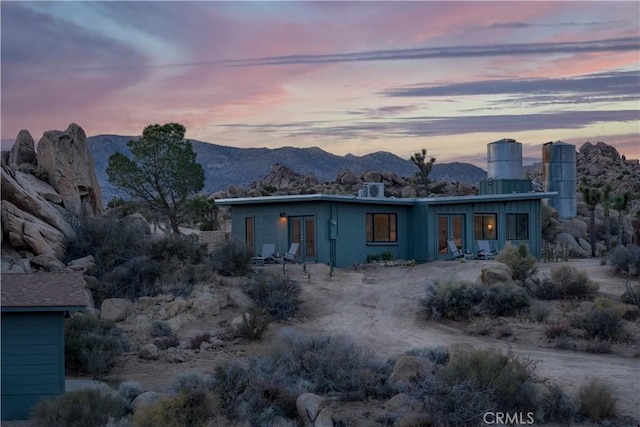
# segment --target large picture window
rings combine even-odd
[[[497,240],[497,214],[474,214],[474,240]]]
[[[529,217],[527,213],[514,213],[506,215],[506,240],[529,240]]]
[[[382,242],[397,242],[397,214],[393,213],[366,213],[366,226],[367,242],[369,243]]]

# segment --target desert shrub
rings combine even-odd
[[[368,254],[367,257],[367,263],[370,263],[380,261],[380,254]]]
[[[247,312],[243,313],[242,318],[242,322],[237,328],[236,332],[239,337],[251,340],[259,340],[268,327],[271,319],[269,314],[257,307],[253,307]]]
[[[569,332],[570,326],[567,322],[551,322],[545,326],[544,331],[546,337],[552,339],[566,336]]]
[[[592,340],[585,345],[584,350],[585,352],[595,354],[608,354],[612,353],[612,349],[611,344],[609,341]]]
[[[192,264],[200,264],[204,262],[207,251],[207,246],[199,242],[196,236],[179,236],[169,235],[153,241],[149,249],[148,254],[151,258],[166,264],[178,262]]]
[[[388,250],[384,252],[380,255],[380,256],[383,261],[391,261],[395,258],[392,252]]]
[[[529,298],[525,290],[517,285],[511,284],[499,283],[486,288],[480,309],[482,314],[493,317],[514,315],[529,307]]]
[[[65,366],[70,372],[82,374],[90,374],[95,378],[100,378],[113,367],[119,354],[129,349],[129,343],[127,339],[113,322],[102,320],[92,316],[80,315],[65,320]]]
[[[625,292],[621,296],[621,300],[623,303],[632,304],[640,308],[640,281],[636,284],[631,284],[631,282],[627,280],[625,283]]]
[[[551,277],[554,284],[558,291],[559,297],[564,298],[589,299],[594,297],[597,293],[599,288],[598,284],[590,281],[586,272],[577,270],[574,266],[563,265],[555,268],[551,271]]]
[[[538,322],[542,322],[547,319],[551,312],[551,307],[546,303],[537,300],[533,300],[530,304],[529,309],[529,318],[534,321]]]
[[[211,335],[208,331],[198,335],[194,337],[190,340],[190,348],[196,350],[194,349],[199,349],[202,343],[205,342],[209,342]]]
[[[173,333],[171,326],[167,322],[163,321],[155,321],[151,323],[150,335],[155,338],[169,336]]]
[[[409,356],[417,357],[430,360],[437,365],[443,365],[447,363],[449,359],[449,352],[447,348],[443,346],[433,346],[435,347],[414,348],[404,353]]]
[[[546,276],[540,277],[534,277],[530,278],[532,286],[529,286],[528,289],[532,295],[536,298],[543,300],[554,300],[560,297],[560,293],[558,288],[552,279]]]
[[[31,420],[35,426],[48,427],[52,426],[63,427],[80,427],[105,425],[111,419],[118,419],[126,415],[126,403],[121,397],[109,390],[95,389],[80,390],[68,392],[52,398],[44,398],[32,409]]]
[[[509,266],[512,272],[512,276],[513,280],[517,280],[523,282],[537,271],[535,258],[529,252],[526,245],[521,244],[517,247],[510,245],[506,245],[496,257],[496,261],[501,262]]]
[[[614,397],[613,388],[607,383],[598,379],[592,379],[579,388],[577,397],[581,414],[585,416],[590,420],[594,422],[599,422],[606,419],[613,419],[617,417],[616,397]]]
[[[243,284],[242,288],[244,292],[252,298],[259,307],[269,313],[271,317],[277,320],[282,320],[294,316],[298,309],[300,302],[300,294],[302,290],[300,284],[286,276],[272,274],[261,270],[255,274]]]
[[[141,384],[137,382],[133,381],[126,381],[121,383],[118,387],[118,394],[127,402],[131,402],[139,395],[144,391]]]
[[[180,340],[175,334],[171,333],[170,335],[158,337],[153,340],[153,344],[161,350],[165,350],[172,347],[178,348],[180,344]]]
[[[211,266],[221,274],[229,276],[240,276],[244,275],[250,271],[250,262],[253,255],[252,250],[248,248],[244,242],[233,239],[228,239],[211,254]]]
[[[205,392],[209,391],[212,386],[212,377],[197,371],[189,371],[191,372],[182,373],[176,376],[172,381],[170,387],[171,392],[176,393],[188,393],[196,391],[200,391]]]
[[[588,338],[593,339],[597,339],[605,341],[620,341],[626,339],[626,332],[624,326],[624,322],[619,313],[614,308],[609,308],[597,309],[597,308],[584,313],[576,319],[576,325],[584,330]]]
[[[158,278],[162,275],[162,267],[159,262],[151,259],[145,256],[141,256],[130,259],[114,268],[105,275],[100,282],[100,287],[94,291],[94,299],[97,304],[107,298],[122,298],[133,300],[143,296],[155,296],[163,292],[157,283]]]
[[[67,253],[64,259],[65,262],[88,255],[92,255],[96,264],[96,277],[100,278],[115,267],[137,257],[144,255],[149,245],[148,239],[139,227],[125,225],[117,219],[108,217],[97,217],[80,220],[76,229],[76,239],[67,242]]]
[[[163,398],[157,404],[140,407],[134,414],[134,422],[137,427],[168,427],[181,426],[202,427],[207,426],[210,422],[218,413],[218,405],[214,397],[209,393],[200,390],[189,392],[182,392],[176,395]]]
[[[626,274],[634,276],[640,275],[640,246],[636,245],[630,245],[626,246],[617,246],[608,257],[609,264],[613,266],[618,274]]]
[[[248,360],[246,365],[235,362],[217,368],[214,373],[211,389],[218,400],[224,414],[229,418],[249,420],[252,425],[270,425],[275,417],[296,418],[295,400],[301,393],[310,392],[321,394],[336,392],[346,399],[358,399],[373,395],[378,396],[384,392],[384,382],[391,372],[391,367],[377,359],[371,351],[356,345],[345,337],[306,337],[301,334],[287,330],[281,332],[268,353]]]
[[[480,422],[483,413],[497,408],[505,412],[528,412],[537,407],[540,393],[538,387],[539,381],[535,375],[535,364],[528,360],[521,360],[510,354],[505,354],[492,350],[476,350],[453,353],[448,363],[436,372],[436,380],[430,391],[430,402],[432,406],[432,415],[445,425],[474,425]]]
[[[448,282],[441,285],[437,283],[431,285],[427,285],[425,295],[421,301],[422,307],[429,318],[436,320],[443,318],[454,320],[466,320],[477,315],[485,315],[493,317],[513,315],[529,306],[529,297],[523,289],[513,284],[498,284],[488,287],[467,282]]]
[[[569,425],[576,417],[578,413],[578,409],[570,397],[565,393],[561,387],[556,384],[550,384],[542,394],[539,408],[542,413],[542,416],[545,422],[563,423]]]
[[[421,300],[421,304],[428,318],[438,320],[442,318],[454,320],[466,320],[475,315],[479,314],[478,309],[484,298],[485,292],[485,288],[474,284],[470,282],[447,282],[442,284],[435,282],[436,283],[427,285],[425,294]]]
[[[562,350],[576,350],[576,345],[572,339],[567,335],[563,335],[557,338],[556,337],[554,344],[554,348]]]

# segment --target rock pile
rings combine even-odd
[[[72,122],[65,131],[46,131],[35,149],[34,141],[28,131],[21,130],[11,151],[2,153],[2,197],[1,206],[2,228],[2,272],[29,272],[33,269],[56,271],[67,267],[59,261],[65,256],[67,241],[76,237],[72,224],[82,216],[90,217],[99,215],[102,211],[102,198],[99,184],[96,177],[94,162],[86,144],[85,130]]]

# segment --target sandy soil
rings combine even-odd
[[[262,350],[272,336],[283,328],[292,328],[310,334],[341,334],[373,349],[383,358],[394,356],[416,347],[460,344],[480,348],[499,348],[538,361],[537,372],[543,377],[562,385],[572,392],[591,377],[603,378],[615,387],[621,412],[640,420],[640,364],[638,342],[634,342],[636,356],[596,355],[582,352],[561,350],[540,345],[540,325],[521,323],[515,330],[513,336],[506,340],[470,334],[459,323],[427,321],[420,312],[419,302],[427,283],[440,279],[450,278],[473,281],[477,278],[483,265],[489,261],[440,261],[409,267],[364,266],[359,269],[336,269],[332,280],[327,266],[318,264],[305,266],[310,278],[304,275],[301,265],[287,265],[287,272],[293,279],[299,279],[303,287],[303,305],[300,318],[288,322],[272,324],[266,337],[259,343],[245,343],[237,341],[220,350],[198,353],[186,363],[178,364],[142,361],[133,355],[123,358],[122,363],[113,373],[112,379],[140,381],[147,389],[164,390],[176,374],[191,370],[210,372],[214,366],[234,358],[249,356]],[[600,265],[598,260],[576,260],[569,263],[586,272],[601,285],[601,293],[618,297],[624,290],[624,280],[611,275],[608,267]],[[216,317],[217,327],[223,328],[233,312],[224,309],[220,317]],[[212,329],[210,322],[189,324],[192,331]],[[557,263],[538,264],[540,273],[548,273]],[[282,266],[268,266],[266,269],[281,270]]]

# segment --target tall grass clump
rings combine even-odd
[[[212,267],[221,274],[228,276],[241,276],[247,274],[250,270],[250,263],[253,253],[251,249],[247,247],[246,243],[235,239],[228,239],[211,254],[210,262]]]
[[[524,283],[526,279],[534,275],[537,270],[535,257],[530,254],[526,245],[521,243],[518,247],[511,245],[506,245],[496,257],[496,261],[503,263],[509,266],[512,272],[512,279]]]
[[[68,392],[52,398],[46,398],[40,401],[33,409],[30,419],[34,426],[41,427],[48,427],[52,426],[67,427],[105,426],[110,420],[117,420],[125,416],[127,405],[123,398],[109,390],[97,389],[86,389]]]
[[[293,317],[296,313],[300,304],[300,295],[302,290],[299,282],[293,280],[287,276],[273,274],[260,270],[245,282],[242,287],[243,291],[253,299],[257,306],[269,313],[272,318],[276,320],[281,320]]]

